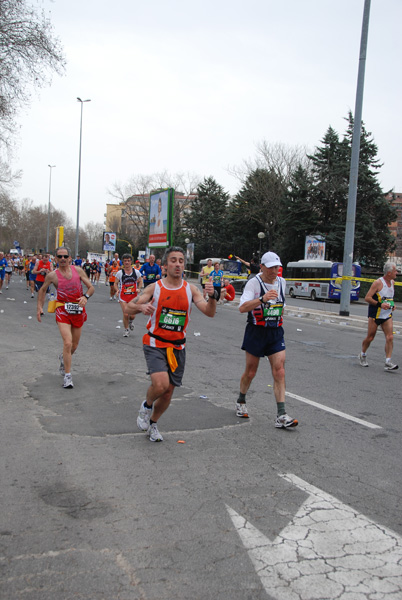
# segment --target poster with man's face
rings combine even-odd
[[[112,232],[104,232],[103,235],[103,251],[110,251],[114,252],[116,248],[116,244],[117,238],[116,233]]]
[[[326,242],[320,237],[310,236],[306,236],[305,243],[305,257],[304,255],[305,260],[325,260]]]
[[[174,191],[171,187],[167,189],[158,191],[150,194],[149,217],[149,239],[148,244],[149,248],[166,247],[170,244],[171,217],[172,219]]]

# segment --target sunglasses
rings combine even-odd
[[[56,254],[57,259],[58,258],[62,258],[67,259],[69,258],[69,255],[64,255]]]

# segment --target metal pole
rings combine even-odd
[[[352,144],[348,199],[347,214],[344,245],[343,270],[343,275],[348,276],[352,276],[352,272],[356,210],[356,203],[358,179],[361,129],[364,83],[370,9],[371,0],[365,0],[363,17],[358,75]],[[350,313],[350,302],[351,280],[342,280],[340,308],[339,314],[347,317]]]
[[[78,96],[77,99],[81,104],[80,130],[79,155],[78,185],[77,208],[76,230],[75,247],[75,258],[78,254],[79,246],[79,223],[80,201],[80,194],[81,172],[81,160],[82,138],[82,131],[83,109],[83,103],[92,101],[89,99],[85,100],[81,100]]]
[[[46,252],[49,252],[49,244],[50,224],[50,210],[51,190],[51,183],[52,169],[57,165],[47,165],[50,169],[49,182],[49,188],[48,209],[47,230],[46,248]]]

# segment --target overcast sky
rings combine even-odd
[[[238,191],[238,181],[228,173],[228,168],[254,156],[256,144],[262,140],[315,148],[330,125],[343,135],[348,110],[354,111],[364,0],[125,0],[86,2],[79,0],[35,0],[48,14],[63,45],[67,60],[66,76],[53,78],[53,84],[33,96],[31,107],[20,117],[20,139],[13,167],[23,169],[23,179],[15,194],[19,198],[31,198],[35,205],[47,204],[49,191],[49,164],[56,165],[52,172],[52,205],[66,212],[75,224],[77,203],[80,105],[75,98],[92,99],[84,105],[82,158],[80,226],[90,221],[103,222],[106,202],[113,202],[107,192],[115,182],[126,183],[132,176],[166,170],[172,173],[189,172],[213,177],[231,193]],[[372,0],[371,8],[363,110],[363,120],[376,141],[383,166],[379,179],[384,188],[402,192],[401,146],[402,134],[401,106],[402,0]]]

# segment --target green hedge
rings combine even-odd
[[[364,300],[364,298],[368,291],[371,285],[371,282],[362,281],[360,288],[360,297],[359,295],[360,300]],[[402,302],[402,286],[395,286],[395,290],[394,299],[397,302]],[[382,274],[371,274],[369,275],[365,275],[365,277],[369,278],[374,280],[382,276]],[[402,283],[402,276],[398,274],[396,281]]]

